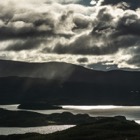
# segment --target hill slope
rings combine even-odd
[[[14,135],[4,136],[0,136],[0,139],[3,140],[16,140],[14,139],[23,140],[27,139],[30,140],[36,140],[34,139],[41,140],[81,140],[139,140],[140,136],[140,126],[134,122],[132,121],[123,120],[119,119],[116,117],[112,118],[103,118],[98,120],[93,123],[87,124],[79,125],[73,128],[68,129],[61,132],[57,132],[52,134],[47,135],[35,134]]]
[[[118,105],[140,105],[140,72],[133,72],[117,70],[115,71],[109,71],[107,72],[90,70],[83,67],[71,64],[54,62],[46,63],[29,63],[9,61],[0,61],[0,104],[14,103],[35,102],[46,102],[52,104],[70,104],[75,105],[73,104],[84,105],[107,105],[111,104]]]

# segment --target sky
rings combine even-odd
[[[132,0],[60,0],[4,0],[0,2],[0,59],[11,60],[31,62],[47,62],[54,61],[71,63],[97,69],[123,69],[140,70],[140,2]]]

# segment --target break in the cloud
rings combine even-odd
[[[20,2],[17,0],[5,0],[0,3],[0,59],[7,59],[27,61],[62,61],[79,64],[91,66],[97,63],[111,66],[114,65],[120,68],[128,67],[131,68],[139,68],[140,66],[139,60],[140,44],[140,2],[132,2],[132,0],[123,0],[125,1],[117,0],[113,1],[109,0],[39,0],[41,1],[35,0],[20,0]]]

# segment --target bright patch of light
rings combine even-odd
[[[117,106],[110,105],[106,106],[62,106],[63,109],[70,109],[83,110],[87,110],[100,109],[105,109],[103,110],[108,109],[112,109],[119,108],[122,106]]]
[[[136,123],[140,124],[140,120],[135,120]]]
[[[89,3],[92,5],[96,5],[98,3],[94,0],[93,0]]]

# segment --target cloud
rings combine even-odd
[[[28,2],[24,0],[19,1],[15,0],[5,0],[0,3],[0,52],[1,58],[6,59],[19,59],[24,61],[28,61],[36,59],[36,61],[61,60],[74,63],[86,63],[84,64],[100,63],[107,58],[109,58],[108,62],[113,60],[112,65],[118,65],[118,67],[135,66],[139,66],[137,59],[138,55],[137,53],[140,47],[140,16],[139,2],[133,2],[133,4],[131,0],[126,0],[122,2],[121,0],[112,1],[110,0],[98,0],[94,1],[88,0],[41,0],[28,0]],[[50,58],[46,58],[47,55]],[[55,56],[55,58],[50,56]],[[126,60],[123,58],[127,58]]]
[[[134,9],[132,10],[139,8],[140,6],[140,1],[124,0],[123,1],[121,0],[104,0],[102,3],[102,5],[109,5],[107,4],[116,5],[122,3],[123,4],[127,7],[129,4],[129,8]]]
[[[80,58],[79,58],[76,60],[80,63],[84,63],[88,62],[88,58],[84,57]]]
[[[54,0],[56,1],[52,0],[48,0],[45,2],[50,4],[51,3],[58,3],[65,4],[78,3],[84,0]]]
[[[31,39],[25,41],[23,40],[19,40],[12,43],[14,44],[10,44],[6,49],[8,51],[14,50],[15,52],[18,51],[25,50],[29,50],[35,48],[36,48],[41,44],[42,40],[38,41],[40,40],[29,40]]]
[[[96,17],[97,19],[92,21],[90,20],[85,20],[80,24],[79,28],[85,26],[81,26],[81,24],[85,25],[86,31],[82,32],[80,29],[81,33],[79,35],[75,35],[75,37],[69,41],[65,42],[59,42],[52,48],[47,48],[43,49],[48,51],[46,52],[49,52],[61,54],[72,54],[93,55],[99,55],[112,54],[116,53],[121,49],[126,49],[135,45],[135,44],[139,44],[139,35],[140,19],[137,12],[131,10],[127,10],[119,9],[115,7],[107,6],[103,7],[101,7],[98,12]],[[119,12],[123,12],[121,16]],[[114,16],[113,12],[114,13],[116,14]],[[89,24],[84,24],[87,23]]]
[[[127,63],[131,65],[135,65],[136,67],[140,67],[140,55],[136,54],[138,55],[134,55]]]

